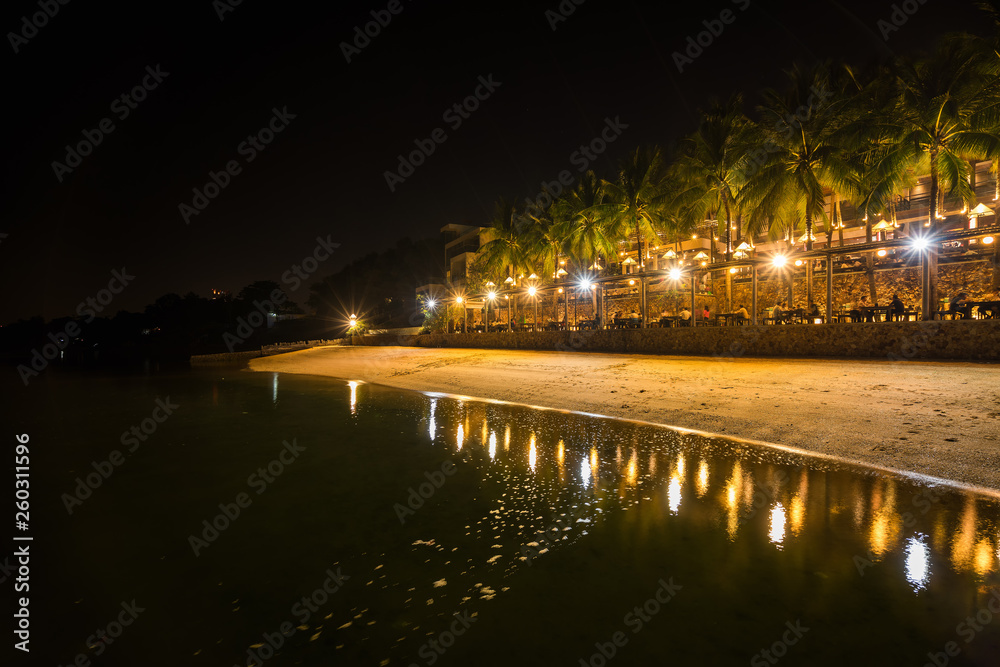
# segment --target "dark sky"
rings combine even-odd
[[[206,294],[214,287],[236,291],[256,279],[275,279],[315,249],[317,235],[342,244],[316,274],[318,278],[403,236],[427,237],[447,223],[485,223],[499,195],[523,199],[573,165],[571,154],[600,133],[607,117],[629,126],[591,166],[609,177],[616,161],[638,144],[667,143],[693,129],[696,109],[740,89],[751,99],[761,87],[780,83],[781,70],[796,59],[838,58],[861,62],[923,47],[942,31],[986,29],[987,23],[971,2],[929,0],[884,40],[877,23],[893,14],[892,2],[718,0],[688,3],[593,0],[560,3],[575,10],[553,30],[545,10],[558,11],[560,2],[466,2],[399,0],[400,12],[348,64],[340,46],[389,2],[283,3],[245,0],[219,18],[223,0],[173,3],[68,3],[14,51],[11,34],[25,32],[21,18],[40,12],[37,1],[11,0],[2,9],[6,124],[0,252],[4,289],[0,304],[0,324],[38,314],[48,318],[74,313],[77,304],[107,286],[113,270],[125,267],[135,278],[107,309],[139,310],[165,292]],[[391,192],[383,174],[439,127],[447,137],[415,172]],[[178,208],[234,159],[242,171],[187,225]],[[115,128],[60,183],[52,165],[108,118]],[[728,8],[735,17],[681,73],[672,56]],[[295,116],[251,162],[240,144],[267,125],[277,107]],[[500,85],[459,125],[442,115],[490,76]],[[168,73],[133,110],[114,100],[143,82],[147,66]],[[291,298],[304,303],[308,290],[303,286]]]

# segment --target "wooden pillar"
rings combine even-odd
[[[826,323],[832,323],[833,299],[833,254],[827,254],[826,279]]]
[[[696,273],[693,269],[690,274],[691,282],[691,292],[690,296],[691,300],[691,326],[697,326],[697,321],[695,315],[695,302],[696,280]]]
[[[645,275],[640,278],[640,305],[641,309],[640,314],[642,322],[641,327],[646,329],[647,325],[648,305],[648,298],[646,280]]]

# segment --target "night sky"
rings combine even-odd
[[[0,254],[5,290],[0,303],[0,324],[39,314],[47,318],[73,314],[78,303],[101,290],[121,267],[136,277],[105,312],[139,310],[165,292],[208,294],[213,287],[235,291],[255,280],[274,280],[313,251],[320,236],[342,245],[314,276],[322,277],[359,257],[387,247],[403,236],[426,238],[448,223],[486,224],[496,198],[537,196],[542,183],[580,165],[577,149],[599,135],[608,118],[628,126],[590,166],[611,177],[615,162],[638,144],[668,144],[694,127],[697,109],[740,89],[752,104],[760,87],[781,84],[781,71],[794,60],[843,59],[859,63],[921,48],[946,30],[988,31],[988,22],[971,2],[907,2],[914,14],[885,40],[877,23],[893,14],[893,2],[715,0],[699,3],[563,1],[574,12],[552,26],[559,1],[478,3],[419,0],[318,3],[281,3],[245,0],[233,7],[222,0],[174,3],[55,3],[59,11],[25,41],[22,17],[40,12],[38,1],[15,0],[3,6],[6,121]],[[391,191],[384,174],[437,130],[445,138],[413,173]],[[179,209],[232,160],[239,171],[187,225]],[[672,57],[726,10],[732,20],[681,73]],[[88,134],[96,136],[103,120],[114,127],[72,171],[52,167]],[[354,50],[355,28],[373,21],[372,10],[392,19],[360,50]],[[260,151],[247,141],[273,120],[275,110],[292,116]],[[464,118],[448,110],[478,89],[484,99]],[[146,80],[143,101],[120,99]],[[302,304],[308,293],[304,286],[291,297]],[[496,82],[488,95],[479,78]],[[352,44],[349,64],[341,43]]]

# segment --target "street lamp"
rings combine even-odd
[[[487,306],[487,310],[485,328],[486,333],[490,332],[489,331],[490,307],[492,303],[496,298],[496,291],[490,290],[487,295],[488,297]],[[492,285],[492,282],[487,284]]]
[[[536,286],[532,285],[528,287],[527,294],[532,297],[534,304],[533,331],[537,331],[538,309],[537,310],[537,300],[536,296],[537,292]]]

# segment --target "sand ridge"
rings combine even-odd
[[[352,347],[324,347],[251,360],[251,370],[318,375],[376,383],[406,389],[442,392],[642,420],[804,449],[858,461],[1000,490],[1000,365],[957,362],[895,362],[887,360],[728,358],[563,352],[356,346]]]

